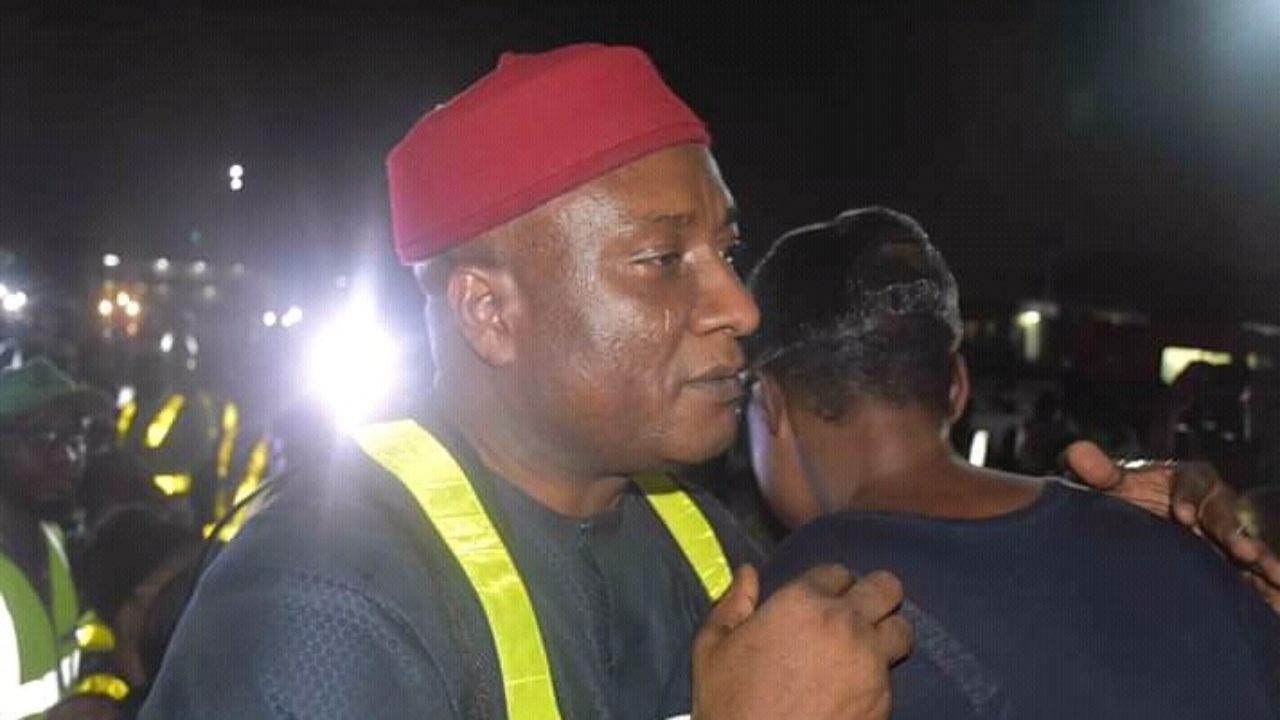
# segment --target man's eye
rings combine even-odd
[[[644,263],[655,265],[662,268],[670,268],[675,266],[681,262],[682,258],[681,254],[676,252],[663,252],[644,258]]]

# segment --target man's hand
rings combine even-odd
[[[747,565],[737,571],[733,584],[708,617],[693,643],[693,720],[737,720],[743,718],[804,718],[808,720],[877,720],[890,716],[889,666],[909,653],[912,640],[910,624],[894,612],[904,597],[899,581],[887,572],[876,572],[856,580],[846,569],[836,566],[816,567],[779,590],[757,611],[758,578],[754,569]]]
[[[1280,615],[1280,560],[1260,541],[1249,536],[1237,515],[1237,495],[1222,479],[1212,465],[1203,462],[1153,463],[1131,466],[1115,463],[1094,443],[1077,441],[1066,449],[1066,458],[1070,469],[1083,481],[1094,488],[1139,506],[1161,517],[1174,519],[1208,539],[1226,555],[1242,566],[1246,580],[1260,592],[1276,612]]]

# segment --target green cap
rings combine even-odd
[[[79,385],[69,376],[45,358],[37,358],[16,369],[0,371],[0,417],[11,417],[21,415],[54,401],[93,394],[89,390]]]

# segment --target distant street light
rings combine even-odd
[[[231,179],[239,179],[244,177],[244,169],[242,165],[238,164],[234,164],[230,166],[228,173]]]
[[[277,313],[270,311],[263,312],[262,321],[264,326],[268,328],[275,327],[278,321]]]
[[[280,319],[280,324],[285,328],[289,328],[301,322],[303,318],[303,312],[298,306],[291,306],[283,315]]]
[[[238,192],[243,188],[244,184],[243,180],[240,178],[233,178],[230,182],[230,189],[234,192]]]
[[[108,299],[103,299],[98,304],[97,308],[99,315],[105,318],[110,316],[114,311],[114,304]]]
[[[103,267],[112,268],[118,267],[121,263],[121,259],[120,256],[114,253],[108,253],[103,255],[102,260]]]
[[[16,313],[22,310],[28,304],[28,297],[25,292],[19,291],[15,293],[5,295],[3,299],[0,303],[5,311],[12,313]]]

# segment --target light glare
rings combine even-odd
[[[371,308],[356,306],[337,318],[318,335],[311,349],[308,377],[311,391],[322,400],[339,427],[347,429],[366,419],[387,398],[398,383],[399,349],[394,338],[380,326]]]

